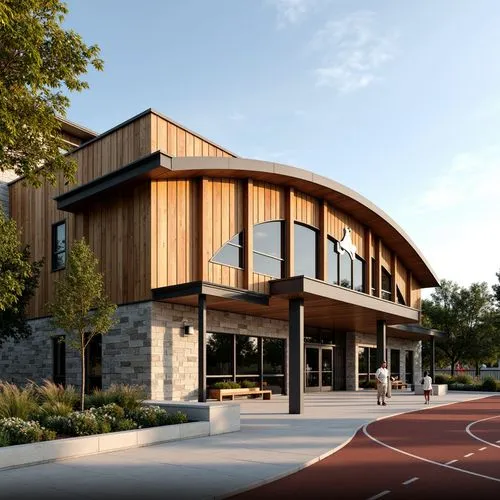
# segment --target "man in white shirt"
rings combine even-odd
[[[387,369],[387,365],[386,361],[383,361],[380,368],[378,368],[375,375],[377,383],[377,404],[380,405],[382,400],[382,405],[386,405],[385,399],[387,391],[387,386],[389,374]]]
[[[421,382],[423,384],[424,398],[424,404],[429,404],[430,402],[430,395],[432,391],[432,378],[429,376],[427,371],[424,371],[424,376]]]

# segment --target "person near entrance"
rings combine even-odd
[[[432,378],[429,376],[427,371],[424,371],[424,376],[421,382],[423,384],[424,400],[424,404],[429,404],[430,402],[430,395],[432,391]]]
[[[387,365],[386,361],[383,361],[380,368],[378,368],[375,374],[376,379],[377,383],[377,404],[379,405],[381,404],[385,406],[386,404],[385,400],[387,391],[387,386],[389,374],[388,375]]]

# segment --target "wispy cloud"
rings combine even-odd
[[[454,157],[449,168],[432,180],[432,184],[422,195],[417,207],[420,212],[433,212],[469,206],[470,207],[487,204],[496,210],[500,210],[500,198],[498,198],[498,187],[500,183],[500,146],[495,146],[476,152],[462,153]]]
[[[277,12],[277,19],[278,27],[281,28],[291,24],[297,24],[303,20],[307,15],[312,10],[317,6],[317,0],[268,0],[275,8]]]
[[[310,44],[311,50],[322,53],[320,66],[315,70],[316,82],[317,86],[325,86],[332,87],[341,92],[349,92],[366,87],[380,78],[379,73],[381,67],[395,57],[397,36],[394,32],[382,35],[376,32],[376,18],[375,13],[368,11],[358,11],[342,19],[329,21],[313,38]]]

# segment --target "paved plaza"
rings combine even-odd
[[[288,415],[288,399],[283,396],[274,397],[271,401],[241,400],[241,432],[163,444],[14,469],[0,471],[0,488],[2,500],[36,498],[64,499],[69,497],[87,499],[112,498],[129,499],[142,497],[151,498],[202,499],[221,498],[290,474],[327,456],[351,438],[359,427],[380,417],[483,397],[486,393],[454,393],[433,398],[429,406],[423,405],[423,397],[409,392],[394,392],[387,407],[377,406],[375,391],[337,392],[310,394],[305,396],[305,412],[301,415]]]

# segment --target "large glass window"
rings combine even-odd
[[[233,335],[208,333],[207,336],[207,375],[233,375]]]
[[[258,338],[240,335],[236,335],[236,371],[237,375],[253,375],[258,376],[259,372],[259,357]]]
[[[334,284],[339,285],[339,255],[337,251],[336,246],[337,242],[330,239],[328,239],[328,282]]]
[[[381,285],[382,298],[386,300],[392,300],[392,278],[390,273],[382,266],[382,273],[381,271],[382,279],[382,287]]]
[[[365,280],[365,270],[364,261],[360,257],[356,256],[355,260],[353,262],[353,289],[359,292],[364,292]]]
[[[400,378],[400,350],[398,349],[391,349],[390,352],[390,363],[391,377],[392,377],[399,380]]]
[[[65,268],[66,260],[66,225],[65,221],[60,221],[62,222],[57,223],[52,226],[52,271],[56,271]]]
[[[340,285],[347,288],[352,288],[352,260],[350,256],[347,252],[340,255]]]
[[[413,369],[414,362],[414,355],[413,351],[407,351],[409,350],[405,351],[405,367],[406,365],[405,382],[408,384],[413,384],[414,382],[414,367]]]
[[[102,389],[102,335],[98,334],[93,336],[87,346],[85,353],[86,371],[86,392],[89,393],[97,389]]]
[[[253,266],[255,272],[279,278],[283,276],[284,259],[283,258],[283,221],[273,221],[255,225],[253,231],[254,238],[253,253]]]
[[[207,387],[219,381],[234,381],[238,382],[251,381],[264,388],[269,389],[278,394],[285,393],[286,389],[285,382],[285,340],[281,339],[266,338],[229,334],[208,333],[207,338]],[[263,360],[262,366],[259,359]]]
[[[217,263],[231,266],[241,268],[243,267],[243,233],[242,231],[230,240],[219,250],[217,252],[212,259],[213,262]]]
[[[294,241],[295,248],[294,275],[298,277],[302,275],[313,278],[317,278],[317,232],[313,229],[295,222],[294,231],[295,234]]]

